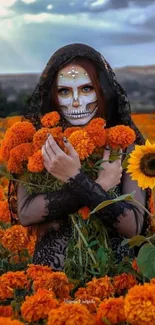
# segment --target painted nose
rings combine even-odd
[[[80,102],[79,104],[79,100],[73,100],[73,107],[77,108],[78,106],[79,108]]]

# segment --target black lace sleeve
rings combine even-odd
[[[51,193],[35,194],[29,195],[23,185],[18,186],[17,201],[18,214],[19,220],[23,226],[26,226],[43,222],[44,221],[51,221],[54,219],[60,219],[65,218],[68,214],[76,212],[82,205],[81,201],[77,198],[76,193],[71,193],[71,191],[64,190],[64,189]]]
[[[76,195],[79,199],[83,201],[83,205],[87,206],[88,207],[92,210],[99,204],[105,200],[109,200],[113,198],[110,194],[103,190],[101,186],[91,179],[81,171],[77,174],[75,178],[70,178],[67,184],[66,183],[66,188]],[[118,222],[118,217],[121,215],[125,215],[125,213],[126,209],[133,210],[138,219],[137,213],[137,209],[138,210],[132,203],[124,201],[120,201],[122,202],[115,203],[104,208],[97,212],[97,213],[106,225],[111,227]]]

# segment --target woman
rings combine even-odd
[[[111,198],[108,190],[115,187],[117,194],[123,194],[135,191],[135,198],[145,205],[147,197],[146,193],[141,191],[135,182],[131,181],[129,175],[122,171],[120,159],[110,164],[109,162],[104,163],[104,169],[99,172],[97,179],[93,181],[80,170],[81,165],[78,155],[72,146],[64,138],[64,144],[70,153],[67,156],[58,146],[50,135],[42,149],[44,161],[44,165],[48,172],[65,183],[64,188],[58,192],[39,194],[29,196],[23,186],[18,186],[18,195],[17,200],[19,221],[24,226],[38,225],[39,233],[38,240],[33,259],[34,264],[42,264],[51,266],[56,270],[63,270],[65,253],[68,240],[71,235],[71,230],[67,215],[77,211],[81,206],[86,206],[92,209],[97,206],[100,202]],[[40,116],[53,110],[58,110],[61,116],[61,123],[64,129],[69,126],[81,126],[85,125],[94,117],[99,116],[105,118],[107,127],[122,124],[131,126],[136,132],[136,143],[143,144],[143,138],[133,123],[130,116],[130,106],[125,92],[115,79],[115,75],[110,66],[98,52],[89,46],[81,44],[71,44],[60,49],[51,57],[32,96],[28,111],[25,117],[30,119],[38,129],[40,126]],[[122,247],[121,244],[122,237],[130,238],[138,233],[143,233],[147,226],[147,221],[142,210],[141,211],[130,202],[121,202],[112,205],[99,211],[98,215],[107,227],[109,234],[111,246],[118,262],[125,256],[130,254],[128,247]],[[108,161],[109,155],[109,151],[106,147],[103,159]],[[126,150],[130,152],[132,148]]]

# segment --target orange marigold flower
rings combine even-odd
[[[8,161],[9,160],[10,152],[12,149],[19,145],[23,143],[31,142],[36,131],[35,127],[29,122],[17,122],[9,129],[6,132],[4,140],[2,142],[1,152],[2,158],[6,161]]]
[[[30,279],[34,280],[39,277],[42,277],[43,275],[47,276],[53,272],[51,268],[47,266],[39,265],[29,264],[28,267],[27,272],[26,270],[27,275]]]
[[[0,306],[0,313],[1,317],[9,317],[13,316],[13,311],[12,306],[8,305],[10,306]],[[3,324],[5,325],[5,323]]]
[[[95,126],[97,128],[104,128],[106,125],[106,121],[102,118],[95,118],[93,119],[89,122],[88,126],[94,127]]]
[[[58,127],[60,126],[51,129],[49,128],[43,128],[37,131],[34,136],[33,138],[33,142],[35,150],[35,151],[40,150],[45,143],[48,137],[48,134],[51,134],[54,138],[57,143],[62,147],[62,142],[63,144],[62,138],[63,134],[62,131],[62,127]]]
[[[23,325],[23,323],[17,320],[13,320],[10,318],[0,317],[0,325]]]
[[[5,120],[5,126],[7,129],[11,127],[13,127],[11,126],[17,122],[21,122],[21,118],[23,117],[20,116],[14,116],[10,117],[7,117]]]
[[[13,297],[13,289],[7,286],[6,285],[2,279],[2,277],[0,277],[0,300],[5,300]]]
[[[58,298],[62,299],[67,298],[69,298],[70,290],[73,289],[73,286],[69,281],[65,273],[61,272],[53,272],[53,273],[48,275],[44,275],[40,278],[37,278],[34,282],[34,289],[35,291],[39,289],[40,288],[44,288],[53,291],[57,299]]]
[[[111,148],[116,149],[114,148],[118,149],[120,148],[124,149],[126,148],[135,141],[136,137],[134,130],[129,127],[130,126],[121,125],[117,125],[117,126],[107,129],[107,143]]]
[[[57,324],[58,325],[68,325],[66,324],[73,325],[95,325],[95,320],[93,316],[88,310],[87,308],[79,303],[74,303],[76,304],[69,303],[71,304],[64,303],[58,308],[50,311],[48,320],[47,325],[53,325]]]
[[[5,231],[4,230],[0,228],[0,238],[1,240],[4,235]]]
[[[100,298],[94,297],[88,294],[86,288],[79,288],[75,294],[75,296],[76,300],[83,304],[90,312],[94,314],[95,313],[97,312],[97,309],[99,305],[101,302]]]
[[[80,130],[78,131],[74,131],[76,132],[72,133],[68,139],[71,144],[72,144],[74,148],[77,152],[78,153],[81,160],[83,160],[89,156],[91,154],[92,154],[95,148],[94,142],[92,140],[89,136],[87,132],[84,130]]]
[[[49,291],[44,289],[39,289],[37,293],[36,293],[32,296],[27,296],[25,301],[22,305],[21,310],[22,316],[26,322],[32,322],[39,321],[40,319],[44,319],[47,318],[50,311],[50,310],[58,307],[58,302],[57,300],[53,298],[53,296],[52,292]]]
[[[25,228],[20,225],[15,225],[6,230],[2,239],[2,245],[8,249],[10,251],[17,254],[27,247],[29,240],[27,234],[26,228]]]
[[[34,147],[36,152],[37,151],[40,150],[46,141],[48,137],[49,132],[50,134],[50,129],[48,128],[43,128],[39,129],[34,135],[33,140]]]
[[[96,147],[101,147],[105,145],[106,141],[107,133],[103,126],[101,127],[100,127],[94,123],[93,125],[88,125],[85,129],[94,143]]]
[[[110,296],[114,295],[115,291],[113,286],[111,282],[111,278],[107,276],[103,277],[98,279],[96,278],[91,279],[93,280],[89,282],[88,281],[86,289],[88,294],[91,294],[89,295],[94,296],[100,298],[102,300]]]
[[[132,274],[123,273],[119,275],[113,277],[113,285],[115,289],[116,293],[121,294],[125,291],[123,290],[128,290],[137,284],[137,280],[136,279]]]
[[[41,119],[41,122],[44,127],[51,127],[55,126],[59,123],[60,119],[60,116],[58,112],[57,111],[53,111],[53,112],[48,113],[44,115]]]
[[[10,223],[11,219],[10,210],[9,211],[8,201],[4,200],[6,201],[0,201],[0,220],[1,222]]]
[[[116,325],[122,323],[124,323],[126,319],[125,317],[124,302],[124,298],[122,297],[118,297],[120,298],[112,298],[106,299],[101,303],[97,312],[97,320],[96,325],[106,325],[107,323]]]
[[[79,127],[69,127],[66,129],[65,130],[63,134],[63,136],[67,138],[68,139],[72,133],[76,131],[81,130],[81,128]]]
[[[27,246],[27,249],[30,256],[33,256],[35,248],[37,238],[35,236],[31,236],[29,240],[29,242]]]
[[[82,219],[87,220],[89,218],[91,210],[87,207],[82,207],[82,208],[78,210],[78,212],[82,218]]]
[[[155,324],[155,285],[151,285],[146,283],[143,285],[137,285],[130,289],[126,296],[125,301],[125,312],[126,320],[127,322],[132,324],[133,325],[142,325]]]
[[[9,181],[6,177],[2,177],[0,180],[1,185],[4,187],[8,186],[9,185]]]
[[[155,285],[155,278],[152,278],[150,282],[150,284]]]
[[[25,164],[28,160],[29,157],[32,156],[33,152],[34,152],[34,148],[32,143],[23,143],[17,146],[13,149],[12,149],[10,153],[10,157],[7,166],[8,170],[12,172],[13,173],[19,174],[23,172],[24,170]]]
[[[50,129],[50,133],[53,137],[54,139],[57,143],[63,150],[64,146],[63,139],[62,127],[58,127],[60,126]]]
[[[12,271],[8,272],[2,275],[1,278],[2,283],[3,283],[10,288],[14,289],[15,288],[23,288],[28,286],[29,282],[25,273],[23,272],[25,271],[21,271],[11,272]]]
[[[43,158],[42,155],[41,150],[38,150],[38,151],[34,153],[30,158],[29,156],[28,163],[27,167],[30,172],[35,172],[33,173],[41,172],[44,168]]]
[[[4,190],[1,184],[0,186],[0,201],[4,199]]]
[[[132,263],[132,268],[138,273],[140,273],[140,270],[137,264],[137,260],[135,258]]]

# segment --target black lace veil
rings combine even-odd
[[[144,144],[144,139],[142,135],[134,123],[131,118],[130,104],[127,95],[125,91],[118,82],[114,72],[109,64],[101,54],[90,46],[78,43],[65,46],[56,51],[51,57],[48,62],[32,95],[26,112],[24,117],[30,120],[38,129],[40,125],[40,116],[55,109],[56,108],[51,106],[52,100],[51,88],[57,72],[61,68],[67,63],[68,63],[77,57],[81,57],[90,59],[93,63],[95,65],[100,83],[101,88],[103,92],[106,103],[106,121],[108,127],[113,126],[118,124],[122,124],[131,126],[135,130],[136,136],[136,144]],[[11,190],[9,190],[9,198],[10,210],[13,211],[11,201],[13,200]],[[13,188],[10,184],[10,189]],[[149,195],[149,190],[148,192],[147,198]]]

